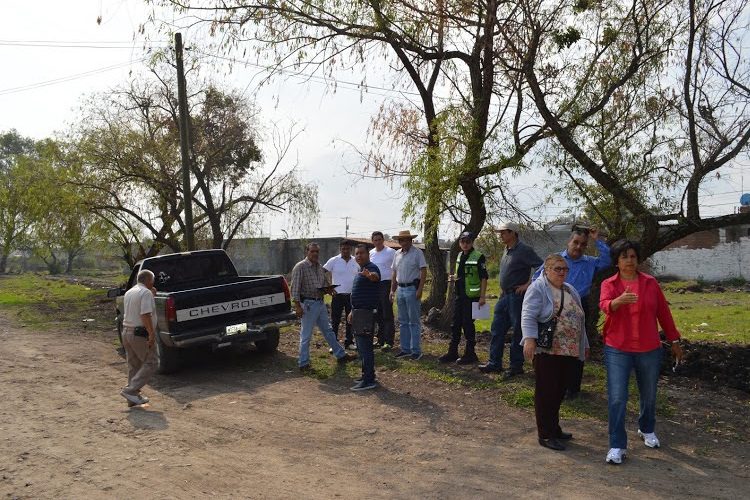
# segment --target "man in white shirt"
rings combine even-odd
[[[323,267],[332,274],[332,284],[340,285],[335,290],[332,298],[331,307],[331,326],[338,340],[338,333],[342,312],[348,316],[351,311],[351,295],[354,278],[359,274],[359,266],[351,254],[351,241],[344,240],[340,244],[340,254],[329,259]],[[354,340],[350,324],[345,321],[346,329],[344,349],[355,349]]]
[[[392,266],[396,251],[392,248],[385,246],[384,237],[383,233],[379,231],[372,232],[371,238],[374,248],[370,250],[370,261],[377,266],[380,272],[381,279],[379,283],[379,304],[377,318],[377,333],[378,343],[383,350],[389,350],[393,347],[395,336],[395,327],[394,320],[393,305],[389,298],[391,288]]]
[[[140,394],[141,390],[149,381],[156,371],[157,363],[155,346],[157,321],[154,297],[156,293],[154,286],[154,274],[148,270],[141,270],[137,276],[137,284],[125,293],[122,338],[122,343],[126,353],[128,366],[128,384],[120,393],[128,402],[130,407],[147,403],[148,399]]]

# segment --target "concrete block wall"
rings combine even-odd
[[[683,279],[703,279],[709,281],[717,281],[738,278],[750,279],[750,237],[740,237],[735,241],[727,242],[723,230],[721,230],[719,241],[712,246],[705,246],[699,247],[686,244],[679,246],[674,245],[669,248],[656,253],[651,258],[651,269],[656,276],[673,276]]]

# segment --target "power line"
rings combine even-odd
[[[9,88],[0,90],[0,96],[22,92],[67,82],[121,68],[125,67],[145,61],[147,57],[96,69],[85,72],[49,80],[26,85],[22,86]]]
[[[128,45],[123,45],[118,42],[97,42],[87,43],[65,42],[44,43],[40,42],[30,42],[0,41],[0,46],[12,47],[41,48],[75,48],[98,49],[125,49],[154,48],[167,48],[169,45],[157,45],[149,44],[137,45],[132,42],[128,42]]]
[[[410,102],[412,97],[417,98],[421,98],[420,93],[403,90],[400,90],[337,79],[332,77],[324,77],[302,72],[296,72],[285,69],[276,69],[272,66],[265,66],[245,60],[204,52],[196,48],[192,48],[193,51],[205,56],[254,67],[266,71],[273,71],[288,76],[330,85],[332,84],[341,85],[343,89],[350,90],[363,91],[368,94],[375,95],[396,97],[404,99]],[[452,101],[456,99],[450,97],[434,96],[435,99],[447,101]],[[372,91],[374,90],[388,93],[384,94]]]

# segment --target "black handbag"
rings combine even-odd
[[[552,347],[554,335],[556,329],[558,318],[562,311],[564,302],[564,289],[561,289],[561,300],[559,308],[556,314],[546,322],[538,322],[538,331],[537,346],[543,348],[547,349]]]
[[[371,309],[352,309],[352,331],[355,336],[374,336],[376,314],[377,310]]]

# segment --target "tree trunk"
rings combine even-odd
[[[0,274],[4,274],[6,273],[6,269],[9,252],[3,251],[2,255],[0,255]]]
[[[67,252],[67,258],[66,265],[65,274],[71,274],[73,270],[73,263],[75,259],[76,255],[76,253],[72,252]]]
[[[425,227],[425,257],[432,277],[430,287],[430,291],[428,299],[422,303],[422,312],[425,313],[434,307],[439,309],[443,307],[447,288],[447,272],[444,258],[439,246],[438,234],[436,225],[432,225],[428,228],[426,222]]]

